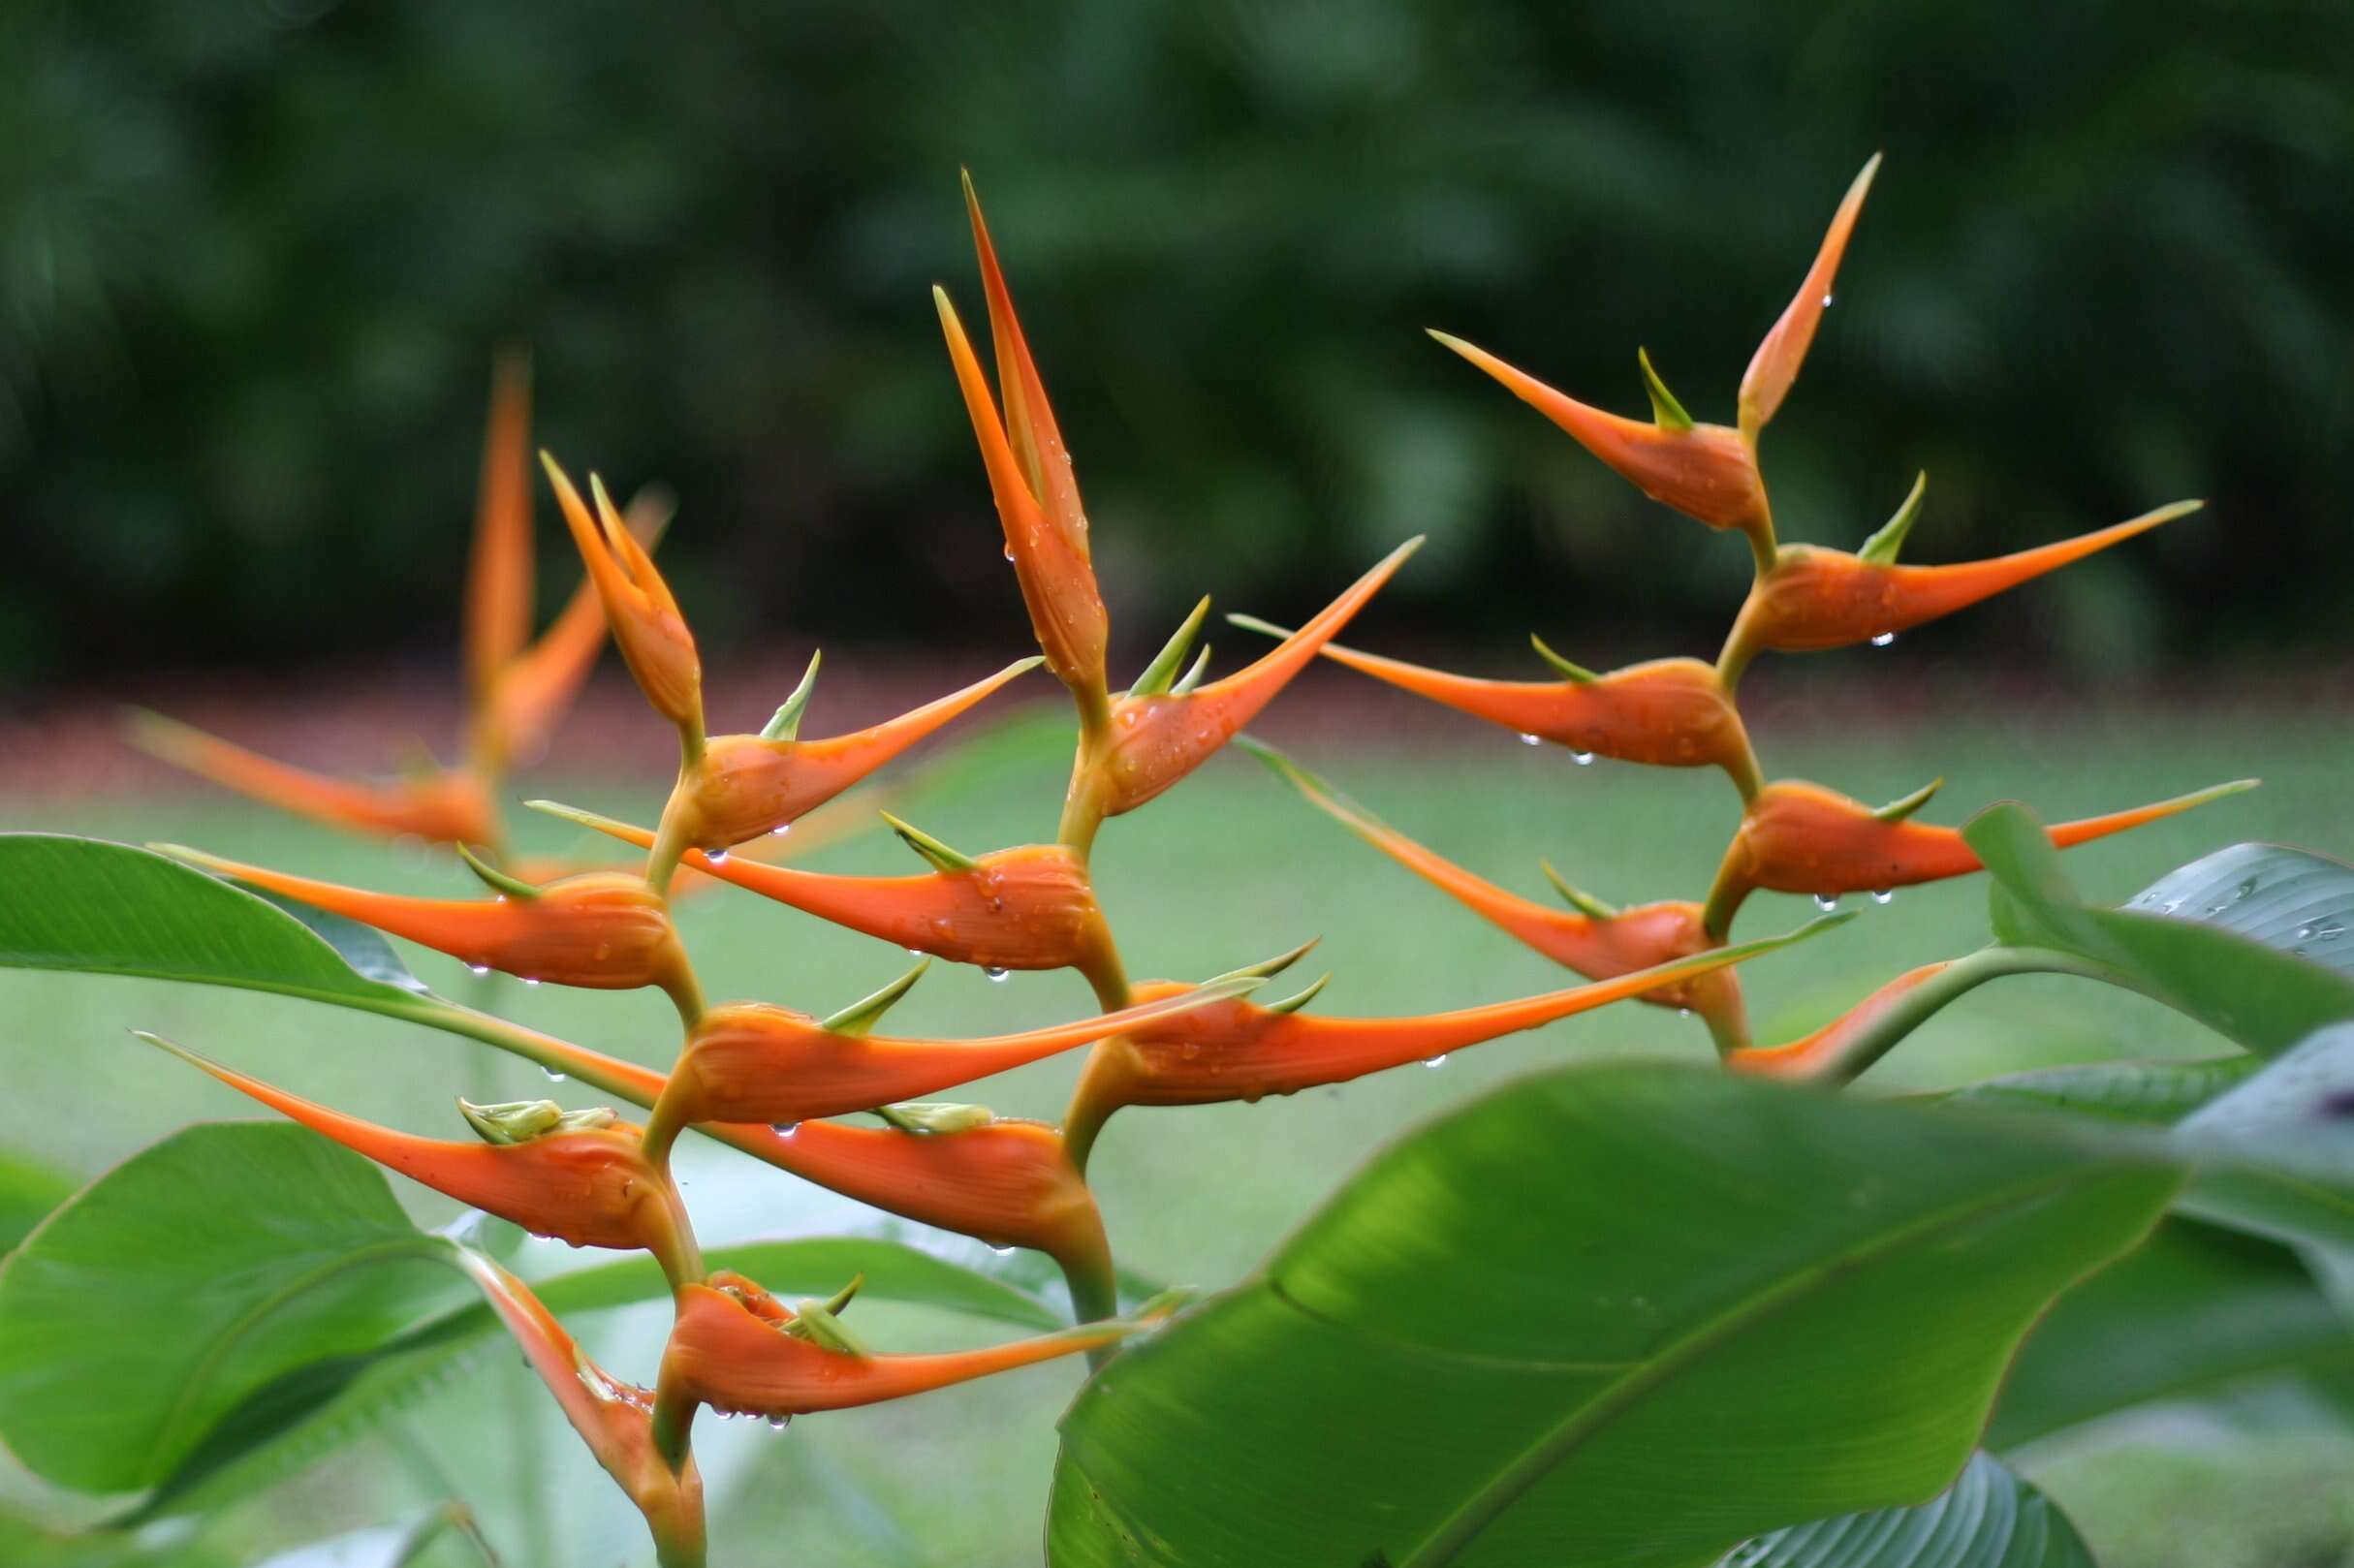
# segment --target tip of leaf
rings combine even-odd
[[[1224,617],[1228,624],[1280,640],[1293,636],[1293,629],[1285,628],[1256,616],[1240,612],[1233,612]]]

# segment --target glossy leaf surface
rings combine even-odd
[[[1189,1568],[1609,1562],[1616,1568],[1707,1564],[1755,1533],[1807,1519],[1929,1500],[1966,1461],[2018,1342],[2056,1294],[2139,1242],[2179,1184],[2178,1170],[2065,1129],[1942,1108],[1868,1103],[1670,1066],[1612,1064],[1547,1074],[1479,1101],[1407,1137],[1356,1176],[1249,1284],[1211,1300],[1112,1362],[1067,1415],[1049,1529],[1055,1568],[1183,1563]]]
[[[1974,1455],[1955,1484],[1931,1502],[1913,1507],[1854,1514],[1791,1527],[1746,1544],[1726,1558],[1724,1568],[2093,1568],[2093,1558],[2071,1523],[2053,1502],[1996,1459],[1984,1453]]]

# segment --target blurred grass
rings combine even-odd
[[[1350,837],[1245,757],[1230,753],[1139,817],[1111,824],[1098,849],[1099,890],[1137,976],[1201,977],[1323,935],[1302,974],[1336,971],[1317,1008],[1334,1015],[1421,1012],[1554,988],[1569,978]],[[2344,855],[2354,844],[2341,805],[2354,739],[2250,715],[2196,718],[2147,707],[1834,735],[1760,738],[1769,766],[1878,800],[1945,774],[1930,819],[1956,823],[1989,800],[2015,796],[2055,821],[2257,773],[2265,789],[2069,856],[2088,894],[2119,899],[2173,865],[2232,841],[2275,837]],[[472,1047],[451,1039],[297,1003],[132,982],[3,974],[0,998],[16,1039],[0,1145],[89,1175],[189,1118],[247,1115],[248,1103],[130,1041],[127,1027],[152,1028],[315,1097],[415,1129],[456,1135],[449,1096],[478,1088]],[[1047,1367],[899,1406],[805,1422],[786,1440],[712,1425],[705,1453],[721,1540],[764,1542],[764,1555],[853,1565],[1032,1562],[1068,1367]],[[1442,1071],[1412,1070],[1259,1106],[1121,1115],[1099,1147],[1094,1177],[1123,1263],[1211,1288],[1243,1273],[1373,1147],[1431,1111],[1533,1068],[1597,1052],[1706,1052],[1699,1027],[1656,1009],[1622,1007],[1455,1055]],[[1540,854],[1605,897],[1631,901],[1702,893],[1737,808],[1717,777],[1572,762],[1468,721],[1440,747],[1299,745],[1300,754],[1401,829],[1497,881],[1541,897]],[[2348,1560],[2354,1519],[2303,1477],[2354,1458],[2343,1436],[2159,1442],[2138,1428],[2115,1451],[2059,1452],[2047,1474],[2112,1568],[2301,1568]],[[2021,1067],[2115,1055],[2206,1053],[2218,1042],[2151,1005],[2061,979],[1990,987],[1947,1012],[1867,1081],[1884,1089],[1961,1082]],[[417,891],[459,892],[466,878],[447,865],[272,817],[196,790],[108,806],[28,802],[4,810],[9,826],[174,841],[332,878]],[[1832,937],[1750,966],[1747,983],[1761,1040],[1810,1028],[1901,967],[1964,951],[1984,940],[1982,881],[1902,892]],[[686,901],[679,917],[710,992],[828,1011],[898,972],[903,955],[728,889]],[[943,965],[900,1006],[894,1027],[969,1035],[1086,1012],[1086,988],[1072,976],[1017,976],[1003,984]],[[690,1166],[688,1196],[711,1239],[824,1226],[847,1207],[780,1176],[706,1150]],[[662,999],[506,986],[491,1004],[555,1033],[657,1065],[675,1049],[675,1024]],[[957,846],[980,851],[1051,833],[1064,761],[1040,756],[975,794],[927,805],[917,820]],[[482,1398],[527,1396],[505,1356],[482,1358],[486,1384],[437,1394],[415,1417],[499,1531],[508,1474]],[[564,1501],[545,1561],[607,1560],[639,1535],[619,1499],[567,1441],[550,1437]],[[315,1521],[405,1493],[385,1450],[366,1446],[322,1472],[297,1507]],[[1065,1058],[988,1082],[963,1095],[1017,1113],[1056,1116],[1077,1064]],[[644,821],[658,808],[657,788],[576,778],[527,788]],[[618,1318],[594,1336],[624,1375],[650,1376],[660,1315]],[[952,1343],[974,1330],[919,1313],[875,1311],[867,1331],[882,1343]],[[872,836],[812,858],[822,868],[895,871],[913,864],[888,837]],[[1785,928],[1813,914],[1805,899],[1761,895],[1742,913],[1742,935]],[[452,961],[418,953],[419,973],[461,997],[474,983]],[[294,1525],[267,1508],[244,1511],[224,1528],[263,1540]],[[581,841],[560,824],[525,820],[526,849],[563,851]],[[504,1092],[561,1094],[521,1064],[495,1064]],[[2199,1532],[2159,1527],[2177,1514],[2200,1520]]]

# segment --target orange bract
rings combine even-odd
[[[829,800],[926,737],[1039,662],[1034,658],[1018,662],[951,695],[864,730],[813,741],[756,735],[727,735],[708,740],[703,757],[683,771],[667,816],[675,812],[684,823],[682,842],[702,850],[726,850],[792,824],[804,813]]]
[[[1983,867],[1957,829],[1914,822],[1909,813],[1927,799],[1929,790],[1878,811],[1815,784],[1777,780],[1753,799],[1725,856],[1708,907],[1712,930],[1723,932],[1747,892],[1757,889],[1833,896],[1863,891],[1882,891],[1966,874]],[[2150,804],[2052,827],[2046,831],[2055,846],[2065,848],[2169,817],[2254,785],[2246,779]]]
[[[191,864],[366,924],[481,967],[552,984],[605,989],[661,987],[689,1012],[694,990],[690,966],[671,922],[665,900],[637,876],[614,872],[588,873],[547,884],[532,896],[501,894],[487,899],[434,899],[372,893],[244,864],[175,846],[156,846]]]
[[[636,680],[653,707],[689,737],[690,748],[701,746],[703,726],[700,659],[682,612],[650,557],[618,516],[595,474],[590,477],[594,515],[562,470],[543,452],[542,460],[567,524],[603,607],[615,643]]]
[[[2198,510],[2200,502],[2174,503],[2113,526],[2056,543],[1980,561],[1944,565],[1895,564],[1812,546],[1783,546],[1773,569],[1758,578],[1728,640],[1725,662],[1735,669],[1758,649],[1799,652],[1838,648],[1884,638],[1951,613]]]
[[[944,290],[932,291],[958,385],[976,434],[1019,583],[1048,666],[1087,706],[1099,710],[1108,694],[1104,668],[1109,620],[1093,573],[1087,526],[1069,455],[1053,418],[968,178],[965,189],[998,360],[1003,421],[968,338]]]
[[[862,1355],[829,1349],[782,1332],[794,1314],[739,1276],[720,1276],[725,1286],[689,1285],[679,1293],[675,1322],[661,1364],[663,1391],[723,1411],[784,1418],[812,1411],[847,1408],[899,1398],[1044,1361],[1107,1346],[1137,1331],[1135,1324],[1105,1322],[979,1350],[930,1355]]]
[[[1764,530],[1771,527],[1766,496],[1751,448],[1736,429],[1711,424],[1667,425],[1616,416],[1574,399],[1482,349],[1435,330],[1431,335],[1526,401],[1649,497],[1717,529]]]

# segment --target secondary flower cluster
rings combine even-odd
[[[643,498],[625,513],[592,474],[584,493],[550,456],[540,458],[588,580],[548,633],[526,650],[531,592],[529,451],[523,369],[505,361],[495,381],[466,622],[469,737],[465,764],[386,788],[309,776],[149,715],[134,731],[147,747],[246,793],[342,824],[450,844],[486,886],[479,899],[426,899],[356,890],[173,848],[206,870],[525,980],[603,989],[659,987],[676,1007],[682,1035],[668,1071],[648,1069],[476,1013],[465,1030],[644,1112],[643,1123],[549,1101],[459,1106],[472,1140],[427,1139],[374,1125],[191,1056],[205,1072],[395,1172],[546,1237],[651,1255],[668,1276],[675,1312],[652,1386],[641,1389],[596,1368],[520,1281],[486,1265],[479,1281],[586,1444],[644,1514],[664,1563],[702,1563],[706,1537],[690,1435],[700,1408],[770,1418],[891,1399],[1074,1351],[1099,1358],[1169,1308],[1117,1316],[1111,1246],[1084,1174],[1091,1145],[1119,1108],[1255,1100],[1411,1063],[1630,997],[1699,1013],[1735,1065],[1804,1072],[1814,1045],[1753,1051],[1732,964],[1791,939],[1728,944],[1733,912],[1754,888],[1834,894],[1960,874],[1976,864],[1954,832],[1909,820],[1929,791],[1876,811],[1811,784],[1765,781],[1732,694],[1756,650],[1830,647],[1892,634],[2177,515],[2176,507],[2063,546],[1964,568],[1897,565],[1920,492],[1857,554],[1776,544],[1755,444],[1799,370],[1870,173],[1850,191],[1813,269],[1743,378],[1738,428],[1695,424],[1643,359],[1654,415],[1648,424],[1592,410],[1447,338],[1648,492],[1713,527],[1741,529],[1757,552],[1757,582],[1717,663],[1674,658],[1596,675],[1537,645],[1561,677],[1542,684],[1473,680],[1350,650],[1332,642],[1420,543],[1407,540],[1294,632],[1234,617],[1280,639],[1264,657],[1215,680],[1192,650],[1208,600],[1122,692],[1106,673],[1110,630],[1076,477],[970,183],[965,189],[996,362],[994,389],[946,292],[934,291],[945,341],[1041,653],[882,725],[820,740],[800,737],[818,664],[757,734],[708,735],[697,642],[651,554],[668,506]],[[1256,994],[1313,942],[1202,983],[1130,980],[1088,869],[1101,824],[1152,801],[1226,745],[1318,654],[1575,752],[1727,772],[1747,809],[1709,898],[1616,909],[1554,877],[1567,912],[1524,901],[1431,855],[1264,747],[1269,761],[1353,831],[1590,982],[1536,996],[1413,1019],[1340,1019],[1304,1012],[1323,980],[1275,1002]],[[676,1138],[691,1127],[803,1178],[927,1225],[1052,1256],[1069,1279],[1076,1328],[958,1355],[896,1356],[870,1351],[841,1321],[858,1282],[830,1299],[783,1302],[743,1275],[707,1270],[670,1164]],[[836,875],[772,862],[782,832],[843,806],[862,780],[1041,662],[1070,692],[1078,716],[1077,757],[1053,841],[967,854],[884,812],[924,868],[901,876]],[[608,631],[648,703],[678,737],[677,781],[651,828],[532,802],[645,853],[628,868],[550,867],[512,858],[491,801],[508,768],[538,751]],[[926,956],[892,985],[822,1018],[763,1001],[707,1003],[671,912],[685,878],[731,885]],[[1097,1015],[1019,1033],[958,1040],[883,1035],[877,1025],[934,959],[1002,970],[1075,970],[1096,992]],[[929,1097],[1083,1046],[1087,1054],[1060,1127]],[[2066,844],[2182,808],[2195,798],[2054,830]]]

